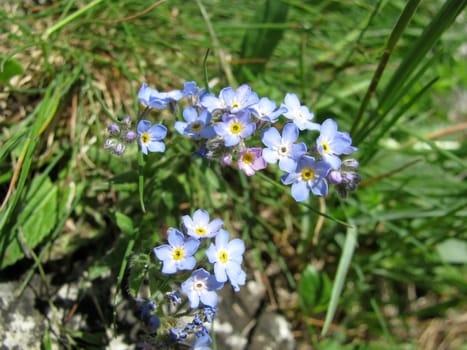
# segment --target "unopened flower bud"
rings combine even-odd
[[[137,137],[137,136],[136,132],[132,131],[128,131],[125,136],[125,140],[130,143],[134,141]]]
[[[112,138],[108,138],[110,139],[106,139],[104,144],[104,148],[110,150],[114,149],[116,145],[116,140]]]
[[[349,158],[351,159],[345,159],[342,163],[342,167],[350,169],[355,169],[359,167],[359,162],[355,159]]]
[[[131,127],[131,118],[129,116],[125,116],[127,117],[124,117],[122,121],[128,128]]]
[[[114,135],[118,135],[120,132],[120,128],[117,124],[113,123],[112,124],[108,126],[108,130],[110,134]]]
[[[125,151],[126,148],[124,144],[120,143],[117,143],[114,149],[113,148],[113,152],[117,155],[122,155]]]
[[[328,175],[327,178],[330,183],[336,185],[342,183],[342,176],[340,172],[335,170],[331,170]]]
[[[360,182],[361,181],[361,177],[355,172],[343,172],[342,175],[342,181],[348,184],[356,184]]]
[[[232,155],[230,154],[224,154],[221,158],[221,160],[222,164],[226,165],[230,165],[232,162]]]
[[[156,315],[151,315],[147,321],[146,323],[152,333],[155,333],[160,326],[161,324],[159,317]]]

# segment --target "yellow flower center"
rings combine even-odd
[[[241,124],[238,122],[233,122],[230,126],[230,132],[233,134],[237,134],[241,132],[243,128],[242,124]]]
[[[235,109],[240,107],[240,103],[238,101],[234,101],[231,105],[232,109]]]
[[[251,164],[253,162],[254,158],[253,154],[251,152],[248,152],[244,153],[242,158],[242,162],[246,164]]]
[[[218,257],[220,262],[223,263],[227,263],[228,261],[228,253],[224,250],[223,250],[219,252]]]
[[[313,179],[315,176],[315,172],[310,168],[306,168],[301,171],[301,176],[304,181],[307,181]]]
[[[322,142],[321,145],[323,148],[323,153],[326,154],[328,153],[330,149],[328,143],[326,142]]]
[[[195,233],[200,236],[203,236],[207,234],[207,233],[206,229],[201,227],[198,227],[195,229]]]
[[[179,247],[178,247],[173,250],[172,255],[173,260],[178,261],[182,260],[184,257],[185,253],[183,249]]]
[[[191,124],[191,130],[194,132],[199,132],[201,130],[202,126],[200,122],[195,122]]]
[[[141,140],[143,144],[144,144],[148,143],[151,139],[151,137],[149,133],[145,132],[144,132],[141,137]]]

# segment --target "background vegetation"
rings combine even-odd
[[[40,274],[45,285],[51,284],[45,275],[57,273],[57,266],[78,266],[85,281],[92,282],[107,276],[115,290],[128,253],[150,252],[168,226],[178,226],[180,217],[200,207],[223,218],[230,230],[245,239],[249,253],[249,275],[258,270],[274,292],[280,287],[297,296],[296,302],[286,302],[273,292],[268,301],[290,320],[299,343],[318,348],[379,348],[386,347],[458,349],[466,340],[467,187],[466,182],[466,82],[465,1],[370,1],[231,1],[209,0],[189,1],[60,1],[4,1],[0,8],[1,71],[0,76],[0,190],[3,199],[0,214],[0,266],[4,280],[20,279],[18,298],[34,276]],[[359,151],[361,186],[344,201],[334,193],[322,200],[313,197],[305,206],[295,203],[286,187],[278,186],[279,172],[268,170],[265,175],[247,178],[236,170],[193,158],[190,143],[169,137],[166,154],[151,155],[144,168],[146,213],[142,212],[138,196],[137,148],[118,158],[103,150],[107,124],[126,115],[136,118],[139,106],[135,95],[143,81],[163,91],[181,88],[185,81],[203,82],[203,58],[210,48],[206,68],[212,89],[249,83],[258,94],[281,102],[286,92],[294,92],[314,111],[319,122],[331,117],[337,120],[341,130],[349,130]],[[72,343],[93,334],[93,327],[73,331],[65,324],[59,326]],[[327,310],[334,317],[326,338],[320,338]],[[131,218],[139,233],[126,232],[120,214]],[[157,118],[171,129],[174,117],[163,114]],[[347,272],[341,295],[332,289],[333,281],[341,285]],[[348,272],[343,263],[336,278],[340,257],[349,258]],[[270,274],[266,267],[278,263],[280,274]],[[316,210],[328,214],[333,220],[316,214]]]

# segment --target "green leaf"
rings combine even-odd
[[[116,212],[115,215],[117,226],[121,229],[123,233],[127,234],[128,236],[132,236],[135,234],[136,230],[133,224],[133,222],[131,218],[120,212]]]
[[[2,62],[1,70],[0,71],[0,84],[7,84],[11,78],[18,75],[22,75],[24,73],[24,69],[20,62],[14,59],[10,58],[5,61]]]
[[[329,278],[325,273],[318,271],[315,267],[308,265],[304,270],[301,275],[298,288],[299,296],[299,302],[302,309],[305,313],[317,313],[323,311],[326,307],[330,298],[331,284]]]
[[[25,205],[18,216],[16,224],[12,228],[13,234],[9,236],[9,240],[6,244],[6,248],[0,266],[0,270],[14,263],[24,257],[24,250],[34,249],[39,244],[51,233],[57,223],[58,205],[58,193],[57,189],[52,183],[48,177],[42,178],[39,177],[34,179],[24,200]]]

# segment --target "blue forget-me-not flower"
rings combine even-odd
[[[214,307],[216,306],[218,299],[216,291],[223,287],[224,283],[218,282],[215,277],[210,274],[209,272],[202,268],[196,270],[191,274],[193,275],[181,284],[181,291],[188,297],[190,304],[190,308],[197,308],[200,302],[207,306]]]
[[[216,280],[220,282],[225,282],[229,280],[235,291],[239,291],[239,285],[245,285],[246,276],[245,272],[241,269],[241,265],[243,258],[243,254],[245,250],[245,243],[240,239],[236,238],[229,241],[229,232],[225,230],[221,229],[216,236],[215,240],[215,244],[211,244],[206,251],[206,255],[210,263],[214,264],[214,272]]]
[[[250,121],[250,113],[247,111],[242,111],[235,115],[233,114],[224,114],[222,117],[222,122],[218,122],[214,127],[214,129],[218,135],[222,137],[224,141],[224,145],[227,147],[235,146],[243,139],[250,136],[254,132],[256,128],[256,124]]]
[[[211,120],[211,114],[207,110],[203,110],[198,114],[197,110],[193,107],[188,107],[183,110],[183,117],[185,120],[185,122],[179,121],[175,122],[174,128],[181,134],[195,139],[200,138],[208,139],[214,137],[216,134],[212,126],[209,124]]]
[[[200,245],[200,241],[194,238],[190,237],[186,239],[185,238],[182,232],[178,231],[177,229],[171,228],[168,235],[168,244],[162,245],[154,248],[154,253],[159,260],[163,262],[162,272],[168,274],[172,274],[179,270],[190,270],[194,268],[196,261],[194,255]]]
[[[339,169],[341,166],[341,160],[338,156],[342,154],[350,154],[358,149],[355,147],[351,146],[352,140],[350,136],[347,132],[339,132],[337,124],[333,119],[327,119],[322,124],[320,130],[320,134],[316,141],[318,151],[322,158],[331,165],[333,169]]]
[[[296,168],[293,172],[283,175],[281,179],[284,184],[287,185],[292,184],[291,193],[293,198],[297,201],[305,201],[309,196],[310,191],[317,196],[325,196],[328,192],[328,185],[326,179],[326,177],[331,169],[331,167],[329,163],[322,161],[316,161],[314,157],[308,156],[303,156],[298,160]]]
[[[287,107],[283,106],[276,108],[276,102],[266,97],[263,97],[255,104],[250,107],[251,112],[257,119],[268,122],[273,123],[277,122],[279,116],[287,112]]]
[[[311,121],[314,117],[314,114],[309,110],[307,106],[301,105],[297,95],[292,93],[288,93],[285,97],[283,106],[288,110],[284,114],[285,117],[293,121],[297,126],[301,130],[319,130],[320,128],[319,124]]]
[[[258,102],[259,99],[257,94],[251,90],[250,86],[243,84],[235,90],[231,87],[223,88],[220,92],[218,97],[212,94],[205,95],[201,100],[201,105],[206,108],[212,113],[216,110],[222,110],[234,114],[246,109]]]
[[[211,221],[208,212],[201,209],[199,209],[194,212],[192,217],[186,215],[182,217],[183,228],[185,229],[187,235],[200,239],[203,238],[211,238],[215,236],[223,224],[223,222],[219,217]]]
[[[152,125],[150,121],[146,120],[140,120],[137,126],[137,131],[139,139],[139,143],[143,154],[147,154],[149,152],[165,152],[165,144],[161,140],[166,137],[167,131],[166,127],[160,124],[156,124]]]
[[[262,155],[267,162],[273,164],[278,161],[280,169],[286,172],[292,172],[295,168],[296,164],[296,160],[300,157],[308,150],[304,143],[294,143],[298,140],[299,132],[297,126],[293,123],[287,123],[284,127],[281,136],[278,130],[274,127],[270,127],[263,132],[262,141],[267,147],[263,149]]]
[[[148,86],[146,83],[143,83],[138,93],[138,100],[144,105],[151,108],[155,108],[162,109],[166,107],[169,102],[181,100],[180,99],[184,96],[182,91],[178,90],[174,90],[167,92],[160,92],[157,90]]]

